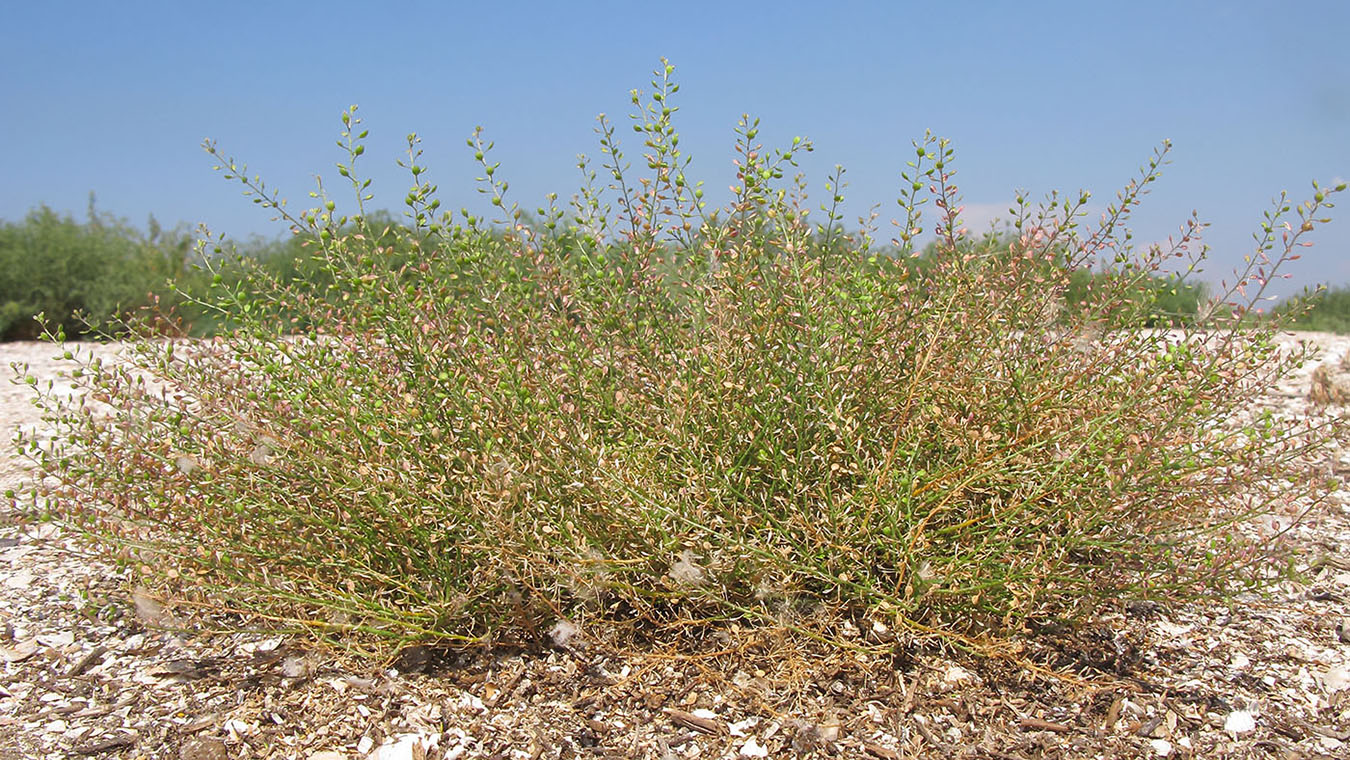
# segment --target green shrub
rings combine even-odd
[[[148,233],[143,233],[110,216],[95,213],[91,205],[89,220],[83,224],[43,206],[29,213],[22,222],[0,224],[0,340],[30,339],[38,336],[43,328],[34,317],[42,313],[50,327],[73,337],[86,334],[88,323],[111,325],[158,301],[156,296],[167,294],[166,281],[181,274],[191,247],[191,238],[180,230],[164,231],[152,219]]]
[[[241,323],[206,300],[212,287],[227,291],[257,292],[288,289],[296,294],[303,293],[315,298],[340,298],[341,294],[323,259],[310,250],[319,243],[314,235],[301,232],[282,239],[255,238],[243,243],[219,240],[202,263],[176,280],[174,287],[183,295],[175,303],[175,317],[181,324],[183,333],[199,337],[208,337],[238,328]],[[361,229],[375,231],[375,237],[369,240],[370,246],[385,249],[386,265],[395,266],[409,262],[414,252],[405,244],[408,232],[389,212],[378,211],[362,218]],[[286,323],[290,330],[306,329],[307,316],[299,311],[283,308],[272,316]],[[354,225],[349,225],[338,234],[360,234]]]
[[[1074,615],[1126,597],[1189,597],[1224,588],[1238,569],[1259,580],[1279,546],[1243,543],[1226,525],[1261,509],[1311,506],[1324,492],[1303,468],[1303,455],[1334,430],[1301,430],[1252,408],[1258,393],[1304,358],[1273,349],[1274,322],[1248,328],[1236,310],[1212,310],[1176,334],[1150,330],[1161,251],[1131,252],[1123,224],[1158,172],[1166,147],[1122,191],[1098,227],[1082,228],[1087,193],[1016,207],[1016,237],[980,248],[961,232],[950,145],[925,136],[902,177],[898,234],[889,253],[836,231],[838,174],[819,224],[801,182],[782,183],[808,140],[766,153],[753,120],[739,123],[734,202],[718,212],[707,207],[678,147],[668,66],[636,116],[644,170],[631,170],[611,124],[601,118],[602,167],[590,169],[570,210],[550,203],[528,217],[510,202],[482,136],[469,140],[499,220],[442,212],[410,135],[408,225],[377,223],[363,213],[370,192],[355,170],[365,134],[353,108],[342,116],[355,209],[343,216],[321,188],[318,207],[292,216],[239,165],[207,146],[229,176],[313,241],[300,265],[322,268],[325,286],[283,277],[219,278],[209,306],[233,329],[209,341],[138,341],[133,366],[80,362],[83,401],[47,397],[62,435],[52,448],[21,442],[48,476],[30,495],[169,593],[330,635],[536,642],[560,618],[671,637],[689,623],[734,619],[834,636],[841,621],[858,616],[951,636],[1015,632],[1030,619]],[[1267,232],[1248,273],[1276,270],[1303,233],[1283,243]],[[939,241],[917,275],[914,258],[927,203]],[[1082,287],[1074,310],[1062,308],[1077,271],[1111,271]],[[1321,190],[1296,215],[1311,220],[1330,206]],[[1265,229],[1289,213],[1282,199]]]
[[[1288,316],[1290,327],[1297,330],[1322,331],[1343,334],[1350,334],[1350,287],[1341,286],[1309,293],[1281,305],[1277,312]]]

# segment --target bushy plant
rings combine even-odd
[[[600,166],[581,161],[585,185],[566,208],[554,196],[531,216],[514,206],[480,133],[469,140],[498,220],[441,211],[414,135],[408,138],[407,224],[374,223],[369,186],[356,172],[366,135],[353,108],[343,114],[344,164],[356,205],[344,216],[320,185],[317,208],[297,213],[209,143],[222,171],[302,233],[324,285],[269,276],[218,284],[209,306],[234,328],[210,340],[139,340],[129,364],[80,362],[77,379],[88,392],[72,402],[47,396],[61,437],[52,447],[21,441],[46,476],[30,495],[170,594],[310,630],[404,639],[537,641],[559,619],[670,635],[690,623],[737,619],[832,635],[849,618],[957,635],[1015,632],[1030,618],[1073,615],[1125,597],[1198,595],[1224,586],[1244,566],[1254,578],[1277,547],[1246,544],[1222,527],[1255,511],[1309,507],[1323,495],[1305,460],[1334,431],[1250,413],[1258,393],[1304,358],[1275,350],[1272,323],[1249,327],[1239,317],[1330,205],[1325,191],[1295,208],[1282,199],[1266,220],[1242,298],[1172,333],[1150,329],[1152,275],[1168,257],[1199,258],[1193,221],[1172,250],[1131,251],[1124,224],[1163,164],[1165,146],[1118,196],[1098,225],[1083,225],[1088,193],[1016,203],[1013,238],[972,246],[962,227],[951,145],[926,135],[902,175],[897,236],[887,251],[838,228],[843,174],[833,176],[818,224],[801,177],[784,182],[809,140],[766,152],[749,117],[737,126],[735,199],[724,210],[709,209],[679,144],[668,64],[632,118],[642,151],[633,169],[609,120],[599,119]],[[914,256],[928,205],[938,242],[917,276]],[[1062,308],[1076,273],[1094,266],[1114,274],[1090,279],[1071,312]]]
[[[23,221],[0,223],[0,340],[31,339],[40,335],[44,327],[34,317],[43,315],[48,327],[73,337],[85,334],[88,324],[112,324],[157,301],[158,295],[168,295],[165,286],[170,278],[180,276],[192,247],[192,238],[182,230],[164,230],[151,218],[148,232],[141,232],[119,219],[94,211],[92,200],[88,220],[82,223],[42,206],[29,213]]]
[[[1066,247],[1070,242],[1065,240],[1051,246],[1039,264],[1044,270],[1041,276],[1049,281],[1062,282],[1067,276],[1067,286],[1063,288],[1060,319],[1071,321],[1083,309],[1092,309],[1095,305],[1089,295],[1092,291],[1113,288],[1107,281],[1124,278],[1123,287],[1114,288],[1123,296],[1128,296],[1130,308],[1147,313],[1142,325],[1150,327],[1179,327],[1191,323],[1209,301],[1206,283],[1194,280],[1194,266],[1180,273],[1163,273],[1163,267],[1173,256],[1148,256],[1149,270],[1126,269],[1122,271],[1115,265],[1121,262],[1109,261],[1103,270],[1097,271],[1081,261],[1075,261]],[[1021,235],[994,230],[980,236],[964,235],[957,240],[957,256],[1006,256],[1022,247]],[[936,240],[927,244],[920,255],[911,259],[911,271],[920,278],[936,272],[935,265],[944,257],[952,255],[946,241]]]
[[[1330,287],[1311,292],[1282,304],[1276,312],[1287,317],[1291,329],[1330,332],[1341,334],[1350,334],[1350,286]]]

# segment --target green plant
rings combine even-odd
[[[1350,287],[1342,286],[1331,288],[1324,288],[1287,301],[1276,310],[1278,314],[1285,315],[1291,328],[1298,330],[1322,331],[1343,334],[1350,334]]]
[[[84,335],[89,323],[112,325],[168,294],[164,283],[182,274],[192,239],[182,230],[163,230],[152,218],[145,234],[118,219],[94,211],[92,200],[88,220],[82,224],[43,205],[31,212],[22,222],[0,224],[0,341],[38,337],[44,327],[34,318],[42,313],[51,329],[59,329],[71,337]]]
[[[1258,393],[1305,358],[1273,348],[1274,322],[1250,326],[1240,318],[1330,204],[1325,190],[1295,209],[1282,198],[1266,219],[1250,271],[1212,308],[1173,333],[1151,329],[1158,267],[1178,257],[1197,263],[1195,221],[1172,250],[1132,251],[1124,224],[1165,161],[1165,146],[1119,195],[1097,227],[1082,226],[1089,195],[1052,196],[1038,207],[1018,197],[1012,238],[970,241],[961,226],[952,147],[926,135],[902,176],[897,239],[884,251],[838,227],[843,171],[833,175],[818,224],[801,177],[783,183],[808,140],[766,153],[748,116],[737,126],[735,199],[723,210],[708,209],[672,122],[677,89],[665,64],[632,119],[643,147],[634,171],[608,119],[599,119],[601,166],[582,160],[584,186],[567,209],[553,196],[530,216],[510,201],[481,133],[468,140],[498,220],[441,211],[414,134],[408,138],[407,224],[373,222],[369,184],[356,173],[366,135],[353,108],[343,114],[344,164],[355,207],[344,216],[321,184],[315,208],[297,213],[208,142],[224,174],[300,231],[322,280],[220,277],[202,307],[216,311],[230,332],[205,341],[139,340],[129,364],[78,363],[86,394],[71,401],[45,396],[62,437],[51,448],[20,440],[47,476],[29,495],[172,594],[335,636],[537,641],[560,617],[673,636],[686,623],[739,618],[834,637],[835,625],[856,615],[954,637],[1015,632],[1030,619],[1073,615],[1123,597],[1196,595],[1224,589],[1238,569],[1254,581],[1270,570],[1280,546],[1244,543],[1222,527],[1271,506],[1309,508],[1325,494],[1302,457],[1339,430],[1249,414]],[[938,243],[916,260],[928,205]],[[1278,237],[1292,210],[1298,227]],[[1090,267],[1111,274],[1076,281]]]

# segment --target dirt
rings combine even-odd
[[[380,667],[294,638],[240,630],[229,615],[201,613],[138,593],[123,570],[85,554],[71,535],[53,526],[0,515],[0,757],[392,759],[637,757],[706,758],[821,756],[892,758],[946,756],[981,758],[1249,757],[1330,758],[1350,755],[1350,561],[1350,499],[1338,493],[1329,507],[1288,532],[1300,548],[1303,582],[1285,582],[1263,594],[1240,595],[1228,605],[1121,605],[1081,630],[1030,636],[1015,661],[973,660],[935,640],[899,635],[880,626],[850,632],[860,643],[883,644],[858,653],[808,649],[776,632],[724,632],[680,649],[619,650],[583,630],[559,648],[450,654],[412,647]],[[0,433],[7,439],[42,429],[27,386],[0,383]],[[58,382],[55,348],[39,343],[0,344],[0,359],[30,364],[28,374]],[[1270,394],[1266,404],[1286,413],[1305,414],[1309,368]],[[6,450],[0,460],[0,488],[17,487],[27,475],[22,462]],[[1304,333],[1323,346],[1333,363],[1350,352],[1350,338]],[[1342,451],[1327,460],[1328,469],[1350,473],[1350,456]],[[1280,515],[1241,528],[1269,532]]]

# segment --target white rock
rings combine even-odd
[[[1224,730],[1234,734],[1250,732],[1254,730],[1256,726],[1254,717],[1252,713],[1248,711],[1237,710],[1230,713],[1225,720]]]
[[[1244,654],[1240,652],[1235,652],[1230,661],[1231,667],[1236,670],[1245,670],[1251,665],[1249,658]]]
[[[284,637],[273,637],[258,642],[253,646],[251,651],[260,652],[269,652],[274,651],[282,646],[285,642]],[[247,645],[244,645],[239,648],[248,652]]]
[[[6,662],[15,663],[22,662],[34,656],[39,650],[39,645],[37,639],[35,638],[20,642],[12,647],[0,647],[0,655]]]
[[[956,665],[951,665],[944,673],[942,679],[945,684],[952,685],[956,685],[966,681],[975,680],[974,674],[967,670]]]
[[[347,760],[346,754],[339,751],[326,750],[313,753],[308,756],[307,760]]]
[[[40,635],[36,639],[43,645],[54,648],[64,648],[70,645],[74,642],[75,636],[74,632],[69,630]]]
[[[374,741],[368,736],[362,736],[357,745],[357,752],[361,755],[368,755],[371,750],[374,746]]]
[[[750,737],[741,747],[738,754],[743,757],[768,757],[768,752],[767,747],[758,743],[754,737]]]
[[[747,731],[757,725],[760,720],[756,717],[752,716],[744,720],[729,724],[728,729],[731,736],[738,737],[748,736]]]
[[[1331,668],[1322,676],[1321,680],[1324,687],[1328,692],[1335,693],[1350,688],[1350,664],[1341,664]]]
[[[93,727],[87,726],[80,726],[68,730],[64,732],[62,738],[69,742],[77,742],[91,731]]]
[[[17,590],[25,589],[30,585],[33,578],[32,574],[26,570],[20,570],[5,578],[4,585],[9,588]]]
[[[463,709],[479,713],[484,712],[486,707],[482,699],[470,693],[464,692],[458,702],[458,706]]]
[[[1156,755],[1160,757],[1167,757],[1171,755],[1173,751],[1173,747],[1171,743],[1163,739],[1152,739],[1150,743]]]
[[[1167,620],[1160,620],[1154,626],[1155,630],[1164,635],[1172,637],[1180,637],[1190,633],[1195,627],[1191,625],[1177,624]]]
[[[370,760],[425,760],[428,750],[433,749],[436,743],[434,739],[416,734],[405,734],[394,738],[384,743],[374,752],[370,754]]]

